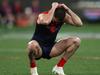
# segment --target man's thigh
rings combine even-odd
[[[72,39],[72,37],[67,37],[69,38],[65,38],[58,40],[58,41],[53,47],[50,54],[50,57],[55,57],[60,55],[65,52],[65,50],[69,47],[69,43],[72,43],[70,42]]]

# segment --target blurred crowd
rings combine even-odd
[[[39,0],[34,0],[32,1],[30,6],[27,6],[23,8],[23,3],[22,5],[21,0],[15,0],[11,3],[10,4],[8,0],[2,0],[0,7],[0,25],[4,25],[8,27],[9,28],[13,28],[11,27],[16,26],[25,27],[29,25],[33,25],[34,24],[36,19],[39,12]]]

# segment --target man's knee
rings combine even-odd
[[[38,43],[34,40],[32,42],[31,40],[28,44],[28,50],[33,50],[37,48],[38,47]]]
[[[79,46],[81,41],[79,37],[70,37],[68,38],[63,40],[66,45],[67,43],[67,46],[69,46],[74,43],[75,45]]]
[[[69,37],[69,38],[64,40],[65,42],[66,45],[67,43],[67,47],[71,46],[73,44],[78,47],[80,46],[80,43],[81,41],[79,37]]]
[[[37,55],[38,50],[37,52],[38,43],[34,40],[33,40],[29,42],[28,45],[28,50],[29,56],[31,54],[32,55],[33,53],[34,56]]]
[[[80,38],[78,37],[70,37],[72,38],[68,38],[70,39],[68,40],[70,44],[69,45],[68,50],[67,48],[67,52],[70,52],[75,51],[78,47],[79,49],[80,43]]]
[[[37,41],[33,40],[28,43],[28,48],[29,52],[28,50],[29,56],[29,57],[33,57],[33,55],[36,59],[37,58],[41,57],[42,53],[41,49]]]
[[[80,46],[81,41],[79,37],[74,37],[72,41],[73,41],[73,42],[76,46]]]

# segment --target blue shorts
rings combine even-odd
[[[41,58],[50,59],[51,57],[50,58],[50,53],[52,49],[53,45],[54,47],[55,42],[47,44],[42,43],[38,41],[39,44],[42,50],[42,56],[40,58],[36,58],[36,60],[40,59]]]

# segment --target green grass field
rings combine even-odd
[[[0,28],[0,75],[30,75],[29,68],[29,63],[27,55],[27,51],[26,46],[27,48],[27,43],[31,37],[34,30],[34,28],[30,27],[26,28],[15,28],[11,30],[6,30],[2,28]],[[75,54],[68,62],[65,66],[64,69],[66,74],[69,75],[100,75],[100,39],[92,38],[87,39],[82,38],[82,42],[80,47]],[[59,59],[59,57],[48,60],[42,59],[38,61],[37,60],[38,68],[39,75],[53,75],[51,71],[52,71],[53,66],[56,64]],[[74,32],[91,33],[100,33],[100,27],[99,25],[93,26],[95,25],[89,26],[91,25],[87,26],[87,25],[81,28],[77,28],[69,26],[65,26],[63,27],[61,32],[67,34],[66,31],[69,32]]]

